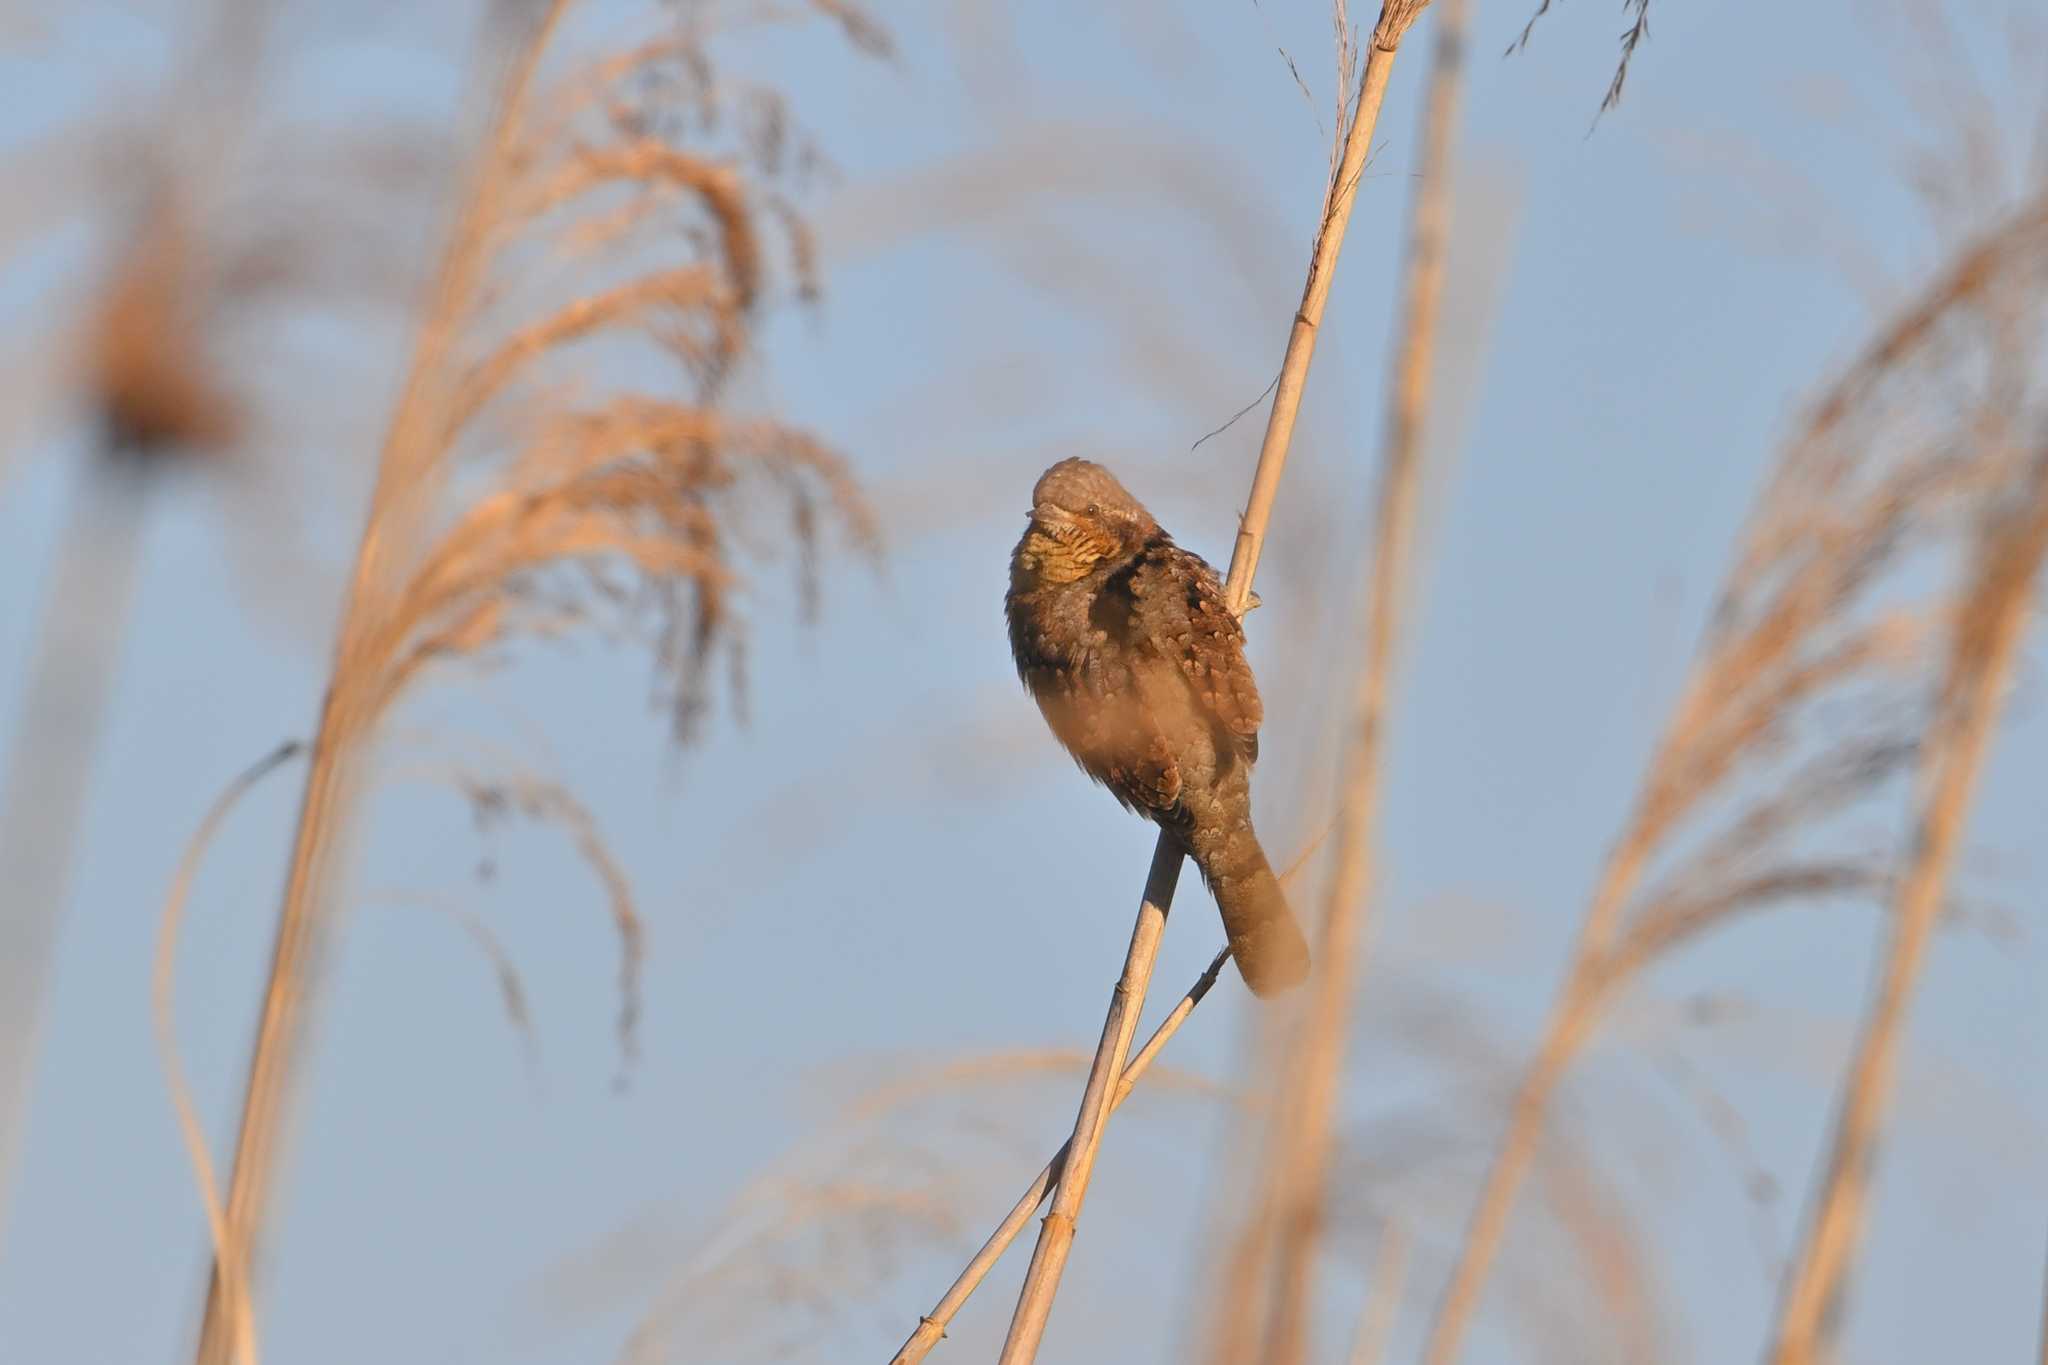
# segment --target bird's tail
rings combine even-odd
[[[1254,832],[1244,823],[1220,832],[1196,830],[1185,841],[1218,906],[1234,961],[1251,992],[1262,997],[1279,994],[1299,984],[1308,975],[1310,960],[1308,945]]]

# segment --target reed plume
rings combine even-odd
[[[2035,197],[1953,251],[1808,404],[1762,493],[1682,692],[1582,920],[1568,975],[1510,1106],[1507,1131],[1487,1174],[1432,1330],[1426,1358],[1435,1365],[1455,1360],[1519,1188],[1539,1145],[1551,1098],[1609,1002],[1653,962],[1714,927],[1773,906],[1819,897],[1887,898],[1895,892],[1897,848],[1854,846],[1843,837],[1844,817],[1887,791],[1919,762],[1938,711],[1928,704],[1929,671],[1975,592],[1966,585],[1929,598],[1910,591],[1911,567],[1942,569],[1967,545],[1984,499],[2011,497],[2013,473],[2003,450],[1982,440],[1980,427],[2006,400],[1986,386],[1983,311],[2036,293],[2048,255],[2048,198]]]
[[[299,1065],[310,974],[340,906],[333,875],[380,727],[394,706],[428,675],[578,630],[605,629],[647,642],[676,739],[687,740],[710,710],[723,677],[742,678],[748,560],[793,557],[802,589],[815,591],[819,548],[834,533],[862,553],[876,550],[880,531],[843,458],[805,431],[728,406],[759,318],[778,298],[814,292],[812,244],[796,202],[810,166],[776,96],[723,76],[706,46],[713,17],[650,27],[632,44],[574,60],[567,24],[571,0],[556,0],[538,17],[511,59],[421,322],[411,364],[388,427],[315,738],[243,1104],[222,1243],[217,1249],[196,1360],[221,1365],[235,1356],[252,1264],[279,1157],[284,1111]],[[760,514],[779,508],[779,533],[763,530]],[[760,116],[739,118],[731,106],[743,97]]]
[[[35,349],[56,359],[9,365],[0,407],[26,414],[32,431],[46,394],[61,395],[82,420],[86,463],[76,472],[0,789],[0,881],[9,891],[0,922],[0,1223],[2,1227],[39,1039],[46,979],[69,893],[93,769],[129,627],[151,510],[166,486],[185,473],[203,477],[228,498],[265,497],[264,515],[224,519],[226,547],[262,559],[268,584],[293,557],[291,534],[273,530],[290,509],[268,492],[311,481],[267,448],[291,419],[240,362],[252,347],[275,345],[271,323],[281,310],[331,298],[344,276],[352,298],[390,301],[402,283],[395,246],[431,178],[433,140],[381,126],[268,125],[260,101],[262,77],[284,58],[269,31],[275,7],[266,0],[223,0],[200,8],[186,54],[137,107],[57,129],[0,158],[0,174],[25,191],[12,199],[6,231],[34,241],[75,213],[106,220],[112,243],[88,280],[65,290],[56,319]],[[290,382],[289,364],[271,364],[266,374]],[[0,431],[0,478],[12,451]]]

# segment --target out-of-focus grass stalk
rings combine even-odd
[[[304,1001],[328,910],[329,870],[343,827],[363,739],[385,700],[380,672],[351,666],[377,657],[364,637],[378,630],[400,566],[400,542],[412,539],[426,500],[416,482],[432,472],[440,403],[421,400],[450,368],[460,310],[471,296],[484,263],[494,203],[516,142],[517,123],[539,59],[571,0],[552,0],[506,82],[476,189],[453,238],[384,451],[338,637],[335,662],[315,737],[243,1102],[225,1212],[225,1234],[216,1252],[195,1353],[195,1365],[229,1365],[240,1357],[242,1333],[254,1317],[248,1303],[250,1266],[272,1193],[288,1100],[302,1043]]]
[[[1853,481],[1859,466],[1879,457],[1890,412],[1887,392],[1939,357],[1947,325],[2024,282],[2048,244],[2048,195],[2037,195],[1988,231],[1961,246],[1875,334],[1809,408],[1764,492],[1696,660],[1647,770],[1628,820],[1609,852],[1574,943],[1570,964],[1537,1048],[1517,1083],[1503,1135],[1485,1176],[1425,1346],[1424,1365],[1454,1365],[1500,1247],[1515,1200],[1536,1159],[1552,1097],[1608,1002],[1648,964],[1708,926],[1780,898],[1779,882],[1794,895],[1886,886],[1881,870],[1799,866],[1706,890],[1690,912],[1685,894],[1629,921],[1645,876],[1674,831],[1780,730],[1786,714],[1829,689],[1893,667],[1922,652],[1925,620],[1890,613],[1857,625],[1852,608],[1882,564],[1931,539],[1931,525],[1916,518],[1970,497],[1987,477],[1981,462],[1914,455],[1861,489]],[[1808,789],[1795,777],[1781,796],[1764,798],[1730,832],[1753,840],[1796,827],[1804,802],[1830,813],[1915,752],[1918,725],[1864,747],[1854,740],[1837,755],[1838,773],[1818,766]]]
[[[331,881],[370,752],[389,710],[423,675],[595,623],[647,640],[666,688],[679,743],[710,704],[720,656],[738,665],[743,619],[741,557],[791,550],[807,602],[818,589],[818,548],[828,526],[876,554],[880,528],[842,457],[802,430],[725,404],[773,279],[763,229],[778,224],[801,296],[814,286],[810,229],[786,193],[803,164],[773,92],[748,90],[778,114],[771,131],[719,140],[712,127],[735,127],[699,27],[669,27],[651,39],[599,50],[542,88],[535,76],[572,4],[559,0],[490,39],[517,41],[502,76],[384,443],[322,705],[246,1088],[225,1221],[197,1354],[202,1365],[229,1360],[279,1160],[284,1119],[300,1065],[307,991],[340,899]],[[632,1051],[640,925],[624,878],[579,805],[546,781],[457,779],[482,819],[514,814],[561,825],[605,885],[623,948],[621,1046]],[[572,355],[600,339],[663,360],[661,380],[641,386],[610,369],[594,385],[563,382]],[[870,51],[882,39],[848,5],[820,7]],[[763,499],[787,509],[780,533],[762,536],[747,515]],[[678,122],[679,91],[700,96]]]
[[[1410,1258],[1409,1236],[1403,1223],[1389,1218],[1383,1229],[1363,1301],[1349,1359],[1349,1365],[1382,1365],[1397,1317]]]
[[[2048,450],[2041,451],[2014,505],[1996,507],[1987,515],[1974,573],[1956,620],[1934,724],[1917,769],[1913,845],[1889,920],[1890,940],[1852,1061],[1826,1167],[1803,1248],[1787,1277],[1771,1357],[1775,1365],[1816,1365],[1829,1351],[1838,1326],[1846,1281],[1859,1242],[1879,1137],[1888,1108],[1906,1016],[1950,877],[1973,796],[1986,763],[2033,604],[2048,538]]]
[[[1233,612],[1244,614],[1263,540],[1284,469],[1294,425],[1336,265],[1398,46],[1426,0],[1386,0],[1373,34],[1341,154],[1328,187],[1301,304],[1291,328],[1245,513],[1240,525],[1226,582],[1226,599]],[[1075,1123],[1066,1170],[1043,1225],[1000,1358],[1001,1365],[1025,1365],[1035,1359],[1069,1251],[1111,1105],[1142,1007],[1182,860],[1180,850],[1163,834],[1157,844],[1125,964],[1115,989]]]
[[[71,512],[55,546],[56,560],[0,785],[0,1244],[4,1244],[7,1206],[26,1125],[27,1105],[55,945],[68,896],[80,832],[137,583],[150,472],[140,460],[98,455],[77,476]]]
[[[1347,765],[1339,783],[1336,854],[1320,929],[1317,972],[1297,1038],[1286,1050],[1290,1065],[1277,1100],[1274,1142],[1264,1171],[1270,1193],[1250,1215],[1249,1235],[1272,1239],[1272,1260],[1254,1256],[1254,1283],[1230,1286],[1230,1294],[1258,1295],[1258,1282],[1270,1280],[1273,1297],[1259,1352],[1222,1358],[1295,1365],[1309,1354],[1312,1281],[1323,1234],[1328,1177],[1354,995],[1362,964],[1388,712],[1402,636],[1402,617],[1412,586],[1414,528],[1422,480],[1423,443],[1443,291],[1450,210],[1451,166],[1461,88],[1468,0],[1443,0],[1437,11],[1433,64],[1425,98],[1402,306],[1390,371],[1374,548],[1362,630],[1366,651],[1356,685]]]
[[[2038,1354],[2040,1365],[2048,1365],[2048,1274],[2044,1274],[2044,1285],[2042,1319],[2039,1331]]]
[[[232,158],[221,154],[248,116],[275,7],[263,0],[218,0],[197,16],[206,36],[174,78],[156,127],[160,154],[177,167],[178,189],[137,227],[86,330],[85,383],[99,418],[57,557],[0,788],[0,1247],[4,1247],[9,1199],[21,1147],[55,943],[67,904],[94,764],[130,619],[149,507],[160,464],[205,458],[228,445],[239,414],[203,358],[204,311],[193,297],[204,276],[183,226],[187,207],[216,198]]]

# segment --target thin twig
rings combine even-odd
[[[1252,581],[1282,474],[1327,298],[1398,44],[1426,0],[1386,0],[1374,33],[1337,175],[1328,188],[1303,296],[1291,330],[1251,490],[1237,536],[1225,588],[1227,606],[1241,617],[1251,596]],[[1026,1365],[1035,1358],[1065,1264],[1114,1091],[1142,1007],[1182,858],[1179,847],[1164,833],[1157,842],[1144,897],[1074,1127],[1068,1168],[1044,1223],[1001,1356],[999,1365]]]

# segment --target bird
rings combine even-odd
[[[1197,866],[1220,911],[1233,959],[1254,996],[1275,996],[1299,984],[1309,973],[1309,948],[1252,825],[1250,784],[1264,708],[1244,651],[1245,636],[1212,566],[1178,544],[1103,465],[1072,457],[1051,465],[1034,485],[1029,521],[1012,554],[1005,610],[1015,667],[1054,735],[1080,767],[1128,809],[1156,823]]]

